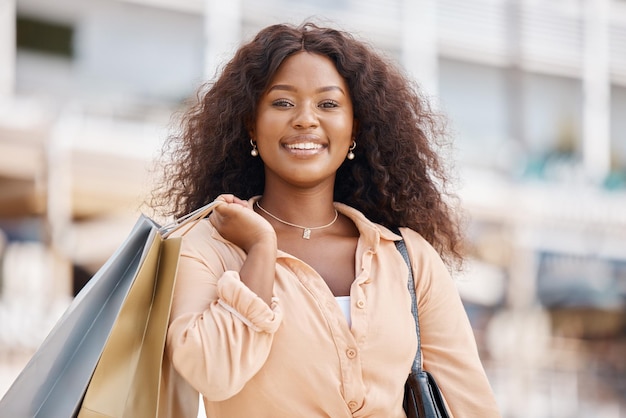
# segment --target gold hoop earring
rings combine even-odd
[[[355,153],[354,155],[353,151],[356,147],[356,141],[353,140],[348,152],[347,157],[348,160],[353,160],[355,157]]]
[[[256,157],[259,155],[256,143],[251,139],[250,140],[250,144],[252,145],[252,149],[250,153],[252,155],[250,156]]]

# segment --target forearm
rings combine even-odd
[[[240,272],[241,281],[269,305],[270,307],[273,294],[273,287],[275,275],[275,267],[277,252],[276,243],[269,240],[266,242],[260,242],[252,246],[247,253],[247,257],[242,266]]]
[[[268,307],[261,298],[244,284],[236,270],[229,270],[215,280],[207,280],[208,275],[184,261],[181,266],[176,295],[173,302],[171,322],[168,331],[167,346],[174,366],[184,378],[209,399],[214,401],[226,399],[238,392],[255,373],[263,366],[272,344],[273,337],[283,317],[277,302]]]
[[[192,386],[210,400],[217,401],[227,399],[236,394],[255,375],[265,362],[273,341],[274,332],[281,317],[270,320],[263,319],[267,313],[258,318],[251,318],[240,313],[230,305],[212,304],[204,313],[195,315],[189,314],[178,318],[171,324],[168,336],[168,347],[174,367]]]

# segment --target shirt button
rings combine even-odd
[[[351,410],[356,409],[358,405],[356,401],[350,401],[348,404],[348,405]]]
[[[365,301],[363,300],[358,300],[356,304],[358,308],[363,309],[365,306]]]
[[[351,359],[355,358],[357,354],[356,350],[354,349],[348,349],[346,352],[347,357]]]

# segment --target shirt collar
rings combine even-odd
[[[358,229],[362,239],[376,252],[381,239],[392,241],[397,241],[402,239],[402,237],[384,226],[373,222],[366,218],[364,214],[358,210],[343,203],[335,202],[334,205],[338,212],[352,220]]]

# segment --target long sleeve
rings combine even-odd
[[[500,417],[495,399],[481,363],[478,353],[473,332],[455,285],[446,267],[437,253],[420,235],[408,230],[404,230],[408,250],[412,257],[418,303],[423,362],[423,368],[433,374],[441,389],[452,414],[457,418],[472,417],[481,418]]]
[[[281,323],[282,315],[276,299],[269,308],[266,303],[240,281],[238,272],[245,256],[241,250],[215,237],[216,233],[206,220],[198,225],[184,237],[183,241],[167,339],[167,349],[176,370],[197,390],[209,400],[216,401],[227,399],[239,392],[248,381],[264,364],[271,348],[274,334]]]

